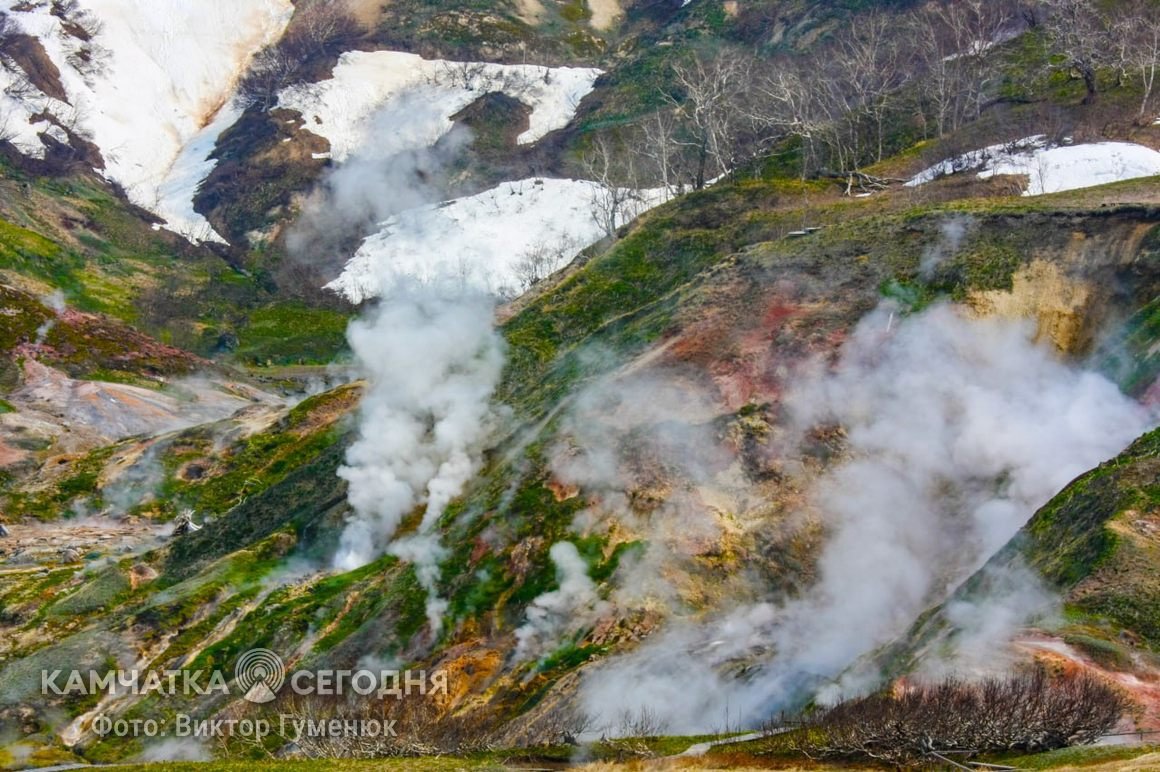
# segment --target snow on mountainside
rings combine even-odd
[[[1106,142],[1050,147],[1044,135],[1036,135],[1005,144],[992,145],[939,163],[922,171],[905,184],[909,187],[920,186],[944,176],[973,170],[981,180],[998,175],[1021,175],[1029,178],[1024,196],[1033,196],[1079,189],[1160,174],[1160,153],[1142,145],[1122,142]]]
[[[255,52],[280,37],[294,10],[290,0],[81,0],[74,11],[55,14],[50,2],[0,0],[0,10],[7,11],[21,31],[38,39],[59,72],[66,102],[26,86],[21,74],[6,64],[0,69],[1,109],[7,117],[5,127],[18,150],[42,158],[47,147],[41,135],[67,142],[66,128],[95,143],[104,159],[106,177],[122,186],[131,200],[164,218],[169,228],[195,240],[220,239],[191,205],[196,186],[213,165],[207,158],[218,136],[238,115],[229,105],[237,82]]]
[[[385,222],[379,232],[366,239],[341,276],[327,286],[356,303],[379,294],[393,276],[406,276],[424,281],[453,275],[489,291],[519,291],[533,269],[540,275],[560,267],[605,235],[595,216],[605,193],[599,184],[587,181],[559,179],[530,179],[503,184],[486,192],[440,204],[409,210]],[[667,200],[671,194],[663,189],[638,191],[617,222],[626,221]],[[438,244],[444,260],[430,260],[431,244]]]
[[[424,59],[415,54],[387,51],[343,53],[331,79],[322,82],[290,87],[281,94],[279,106],[298,111],[304,116],[304,128],[330,141],[332,158],[342,162],[369,142],[375,114],[390,102],[409,97],[424,105],[425,121],[411,121],[405,131],[388,138],[392,152],[431,146],[452,127],[451,117],[487,92],[501,92],[531,107],[530,127],[517,138],[521,144],[531,143],[569,123],[581,99],[591,91],[600,69],[488,64]],[[385,139],[375,136],[376,143]]]

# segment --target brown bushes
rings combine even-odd
[[[909,686],[897,694],[877,694],[841,702],[806,716],[800,730],[786,736],[791,747],[813,758],[871,758],[894,763],[913,763],[934,753],[973,754],[1008,751],[1037,752],[1092,742],[1115,726],[1127,706],[1120,692],[1090,675],[1051,678],[1039,669],[1002,678],[971,682],[951,678],[940,683]]]

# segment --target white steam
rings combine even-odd
[[[802,596],[780,606],[767,603],[731,611],[712,624],[680,624],[588,677],[581,694],[588,711],[607,720],[623,709],[649,708],[668,720],[672,731],[708,730],[729,706],[754,723],[809,696],[857,689],[869,683],[861,678],[836,682],[858,658],[905,632],[922,610],[942,599],[1015,534],[1037,508],[1079,474],[1117,453],[1155,420],[1102,376],[1067,366],[1033,343],[1030,326],[1005,320],[974,320],[945,305],[891,325],[892,308],[881,308],[861,322],[845,345],[836,369],[819,368],[798,381],[784,402],[793,425],[801,434],[818,425],[842,425],[847,437],[847,459],[827,474],[811,493],[810,506],[829,535],[818,562],[818,582]],[[957,621],[971,625],[963,639],[994,640],[1022,621],[1037,593],[1005,584],[1003,602],[952,608]],[[725,669],[748,673],[743,680],[720,675]]]
[[[139,761],[152,763],[163,762],[207,762],[212,760],[212,755],[206,747],[192,740],[171,738],[147,746],[139,757]]]
[[[423,99],[421,93],[408,93],[380,108],[368,121],[374,142],[369,142],[340,165],[330,170],[319,187],[307,197],[300,216],[287,235],[287,246],[292,255],[316,261],[321,256],[332,257],[350,251],[382,222],[401,213],[441,200],[441,174],[447,163],[462,151],[471,138],[471,132],[461,126],[451,130],[433,147],[425,148],[419,140],[438,108]],[[390,287],[398,271],[392,265],[381,266],[383,286]],[[425,242],[422,233],[409,233],[413,243],[422,248]],[[440,252],[431,244],[429,259],[433,262]]]
[[[954,634],[950,651],[938,651],[937,655],[920,663],[919,675],[936,679],[951,674],[991,674],[1005,668],[1006,660],[1014,660],[1009,645],[1014,634],[1030,619],[1056,618],[1060,610],[1060,599],[1044,582],[1041,577],[1020,561],[1001,567],[989,565],[984,569],[986,589],[980,598],[954,599],[945,607],[945,617]]]
[[[929,280],[944,261],[958,252],[974,221],[969,215],[958,215],[946,218],[940,225],[939,239],[925,249],[920,262],[920,274],[924,279]]]
[[[480,467],[482,452],[495,420],[490,400],[503,369],[504,343],[494,328],[494,299],[450,276],[436,276],[425,284],[406,277],[396,265],[381,265],[380,285],[388,289],[377,306],[348,328],[348,337],[360,371],[371,381],[361,406],[359,434],[338,474],[349,482],[348,498],[354,512],[341,537],[333,565],[345,571],[365,564],[388,551],[412,563],[428,597],[428,615],[433,630],[439,630],[444,604],[437,596],[439,565],[444,553],[435,528],[446,507]],[[429,122],[429,106],[414,98],[390,103],[373,119],[375,142],[329,174],[324,184],[310,199],[287,244],[298,253],[332,254],[378,221],[439,198],[439,176],[446,162],[461,148],[466,135],[452,131],[437,148],[415,151],[411,135]],[[422,259],[434,264],[442,260],[441,247],[434,235],[407,221]],[[394,538],[405,519],[424,506],[420,520],[404,539]]]
[[[40,298],[41,303],[49,308],[58,316],[68,310],[64,293],[60,289],[56,289]],[[35,345],[40,346],[46,341],[47,337],[54,327],[57,319],[49,318],[38,327],[36,331]]]
[[[426,589],[433,591],[442,550],[433,531],[444,509],[479,468],[481,455],[495,420],[490,400],[504,365],[503,341],[494,329],[492,299],[469,291],[445,291],[434,285],[401,284],[370,316],[351,324],[348,335],[354,354],[371,383],[361,406],[359,438],[350,448],[339,475],[349,482],[348,500],[356,513],[342,534],[334,565],[346,571],[365,564],[385,552],[403,519],[422,503],[426,508],[414,536],[394,545],[393,552],[413,562]]]
[[[572,542],[558,542],[551,547],[549,555],[556,569],[559,585],[557,589],[540,595],[527,607],[525,624],[516,630],[517,646],[515,657],[517,661],[545,655],[567,634],[579,632],[585,625],[594,622],[609,606],[599,598],[594,582],[588,575],[588,565]]]

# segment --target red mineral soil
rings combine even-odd
[[[1146,391],[1141,398],[1142,403],[1149,406],[1160,407],[1160,378],[1158,378]]]
[[[722,278],[704,289],[696,304],[686,308],[677,334],[669,340],[661,357],[664,363],[691,366],[709,375],[725,408],[732,412],[750,403],[769,403],[777,401],[794,368],[813,357],[830,355],[840,347],[848,330],[860,316],[844,298],[824,300],[811,291],[804,282],[789,276],[766,283],[753,276]]]

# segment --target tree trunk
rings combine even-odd
[[[1096,74],[1094,68],[1087,66],[1080,67],[1080,73],[1083,79],[1086,90],[1086,94],[1082,103],[1088,105],[1093,104],[1097,101],[1098,95],[1098,87]]]

